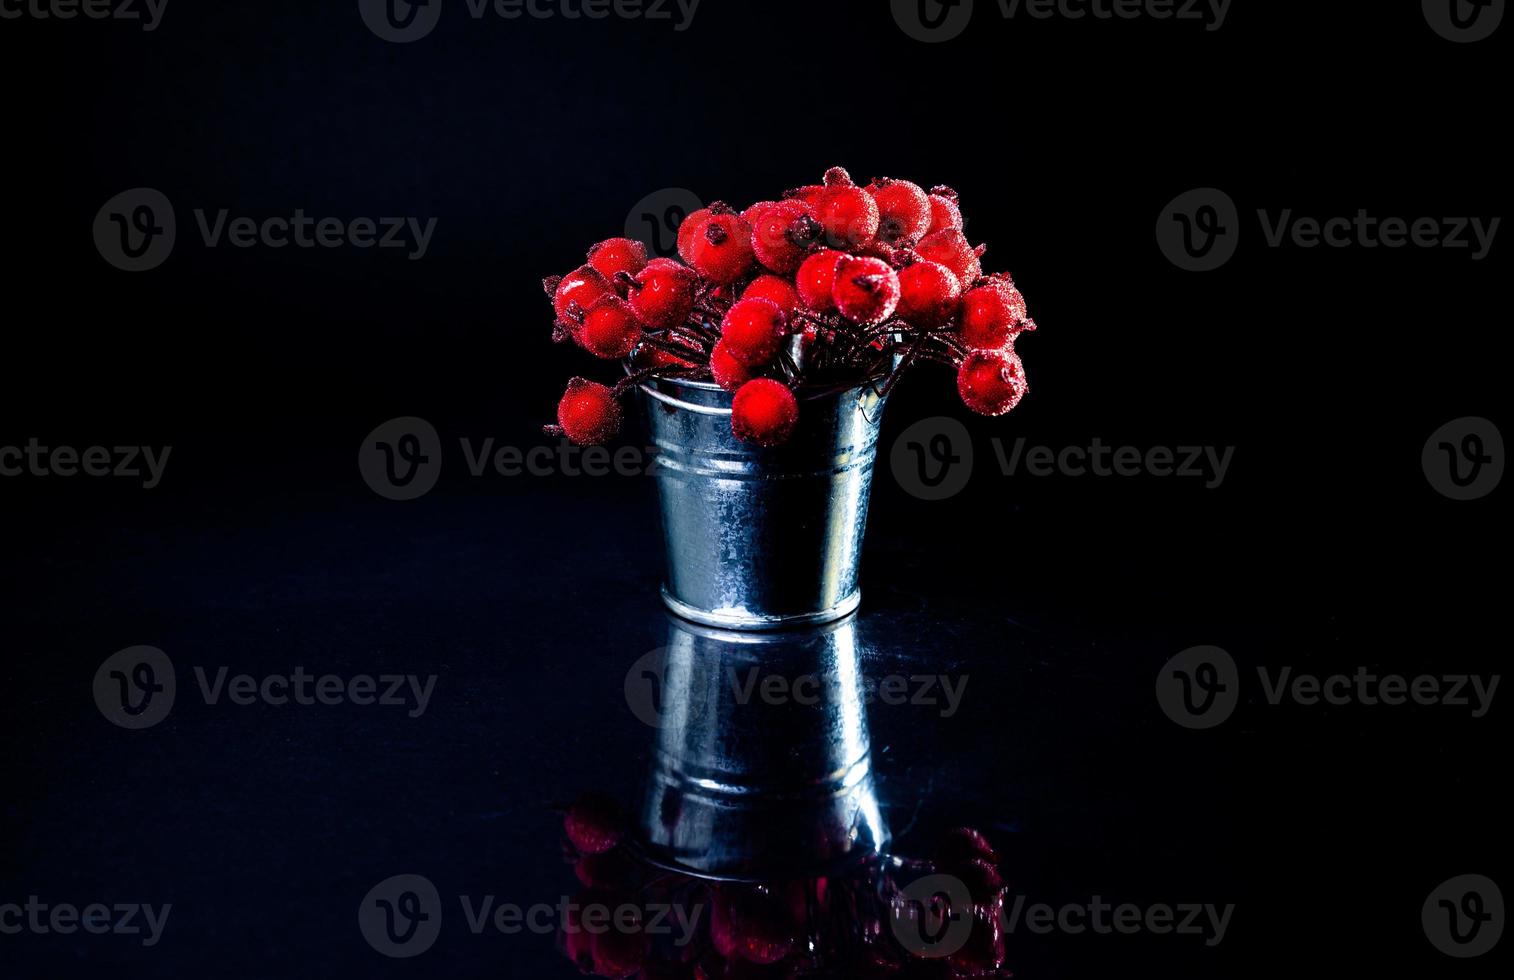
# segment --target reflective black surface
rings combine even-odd
[[[119,509],[110,523],[81,517],[70,535],[39,541],[18,532],[21,559],[6,586],[42,598],[12,613],[21,639],[3,665],[12,743],[5,813],[5,889],[50,900],[173,902],[165,939],[151,950],[117,937],[7,936],[6,950],[24,977],[63,963],[90,970],[115,965],[162,975],[209,961],[246,975],[450,971],[463,975],[570,976],[551,935],[470,930],[463,902],[552,903],[580,888],[559,852],[561,805],[592,789],[635,808],[657,763],[650,750],[659,734],[627,703],[627,672],[667,642],[649,486],[626,480],[588,494],[565,481],[436,494],[399,506],[372,496],[355,473],[344,491],[206,507],[164,498],[163,510]],[[905,692],[868,705],[876,791],[899,853],[926,853],[946,828],[975,824],[995,840],[1012,897],[1056,907],[1075,901],[1235,905],[1223,942],[1207,947],[1202,936],[1037,934],[1024,925],[1007,937],[1008,964],[1023,976],[1077,976],[1136,960],[1177,977],[1279,969],[1342,933],[1411,964],[1436,962],[1415,921],[1424,896],[1444,878],[1478,866],[1499,822],[1487,721],[1458,710],[1274,705],[1249,681],[1233,718],[1209,732],[1182,729],[1163,714],[1153,690],[1164,662],[1193,643],[1219,642],[1245,666],[1348,670],[1364,649],[1382,671],[1437,671],[1449,659],[1488,669],[1487,651],[1445,644],[1444,590],[1476,591],[1475,580],[1407,579],[1384,562],[1365,600],[1332,590],[1323,571],[1300,564],[1290,582],[1255,573],[1277,541],[1238,535],[1218,550],[1187,534],[1161,546],[1152,528],[1054,522],[1040,505],[973,528],[973,548],[1014,557],[1012,576],[968,565],[949,525],[929,535],[930,509],[884,484],[871,529],[856,647],[864,676],[905,679]],[[408,706],[207,704],[193,667],[249,674],[437,675],[425,713]],[[92,677],[108,654],[140,642],[160,647],[176,664],[179,691],[171,713],[151,730],[129,731],[107,722],[89,693]],[[439,938],[421,960],[387,960],[367,944],[355,918],[368,890],[398,874],[420,874],[436,885],[444,912]],[[503,518],[529,511],[534,527]]]

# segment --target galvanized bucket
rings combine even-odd
[[[657,452],[655,464],[667,563],[663,600],[673,612],[696,623],[732,629],[769,629],[826,622],[850,614],[859,604],[859,565],[880,422],[885,400],[871,384],[840,391],[799,393],[800,419],[786,445],[768,450],[736,440],[729,427],[733,394],[709,382],[656,379],[640,386],[650,433]]]
[[[855,616],[813,629],[760,633],[711,629],[670,617],[668,639],[661,665],[658,734],[641,823],[642,846],[650,860],[701,876],[738,880],[818,874],[881,851],[889,838],[874,789]]]

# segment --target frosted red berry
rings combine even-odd
[[[755,263],[752,240],[752,229],[742,217],[729,209],[712,206],[702,217],[695,221],[686,238],[680,228],[680,256],[693,268],[712,282],[722,285],[734,282],[749,272]]]
[[[722,202],[717,202],[709,207],[699,209],[687,215],[679,225],[676,238],[676,250],[680,256],[686,256],[688,250],[692,247],[694,236],[707,218],[716,213],[729,212],[729,207]]]
[[[828,171],[825,177],[825,189],[815,197],[813,202],[819,222],[823,228],[826,239],[832,246],[842,249],[857,248],[878,236],[880,216],[878,204],[866,190],[855,185],[845,170],[838,167]]]
[[[674,260],[661,258],[652,261],[635,277],[634,284],[629,293],[629,301],[639,320],[649,329],[667,329],[681,325],[687,320],[696,300],[698,280],[692,271]]]
[[[891,245],[904,239],[919,240],[929,231],[932,215],[930,201],[925,191],[911,181],[888,178],[877,178],[866,189],[878,205],[880,216],[878,237]]]
[[[611,283],[602,273],[587,264],[563,277],[557,286],[554,297],[554,311],[559,319],[572,319],[571,313],[587,311],[600,297],[615,294]]]
[[[772,894],[759,888],[737,885],[726,885],[718,888],[711,904],[710,933],[712,945],[724,958],[762,965],[775,964],[785,959],[794,948],[793,930],[783,904]]]
[[[598,794],[584,794],[570,806],[564,818],[564,829],[571,843],[582,854],[603,854],[617,846],[626,834],[626,825],[618,805],[611,798]]]
[[[999,856],[985,836],[979,831],[970,827],[960,827],[952,830],[943,836],[936,855],[938,863],[945,865],[956,865],[980,858],[995,864],[999,862]]]
[[[982,857],[976,857],[951,867],[948,871],[965,884],[974,903],[987,904],[992,903],[1000,897],[1005,885],[1003,878],[995,864]]]
[[[822,248],[806,259],[796,274],[796,288],[802,303],[810,310],[817,313],[831,312],[836,308],[833,294],[837,264],[846,257],[844,252]]]
[[[787,325],[785,315],[781,308],[771,300],[753,297],[736,302],[723,318],[721,329],[721,341],[736,359],[749,366],[758,366],[772,359],[784,337]]]
[[[826,189],[824,183],[804,186],[786,191],[783,195],[784,200],[795,199],[813,204],[817,202],[824,193]]]
[[[640,272],[649,262],[645,246],[642,242],[624,238],[612,238],[594,245],[588,252],[588,264],[607,279],[613,281],[616,275],[622,272],[632,276]]]
[[[570,380],[557,409],[558,424],[571,441],[581,445],[599,444],[609,440],[618,432],[621,421],[621,408],[609,387],[576,376]],[[570,825],[569,836],[574,836]],[[569,820],[574,817],[570,811]]]
[[[731,427],[736,438],[763,447],[775,447],[788,441],[798,421],[798,404],[793,392],[785,385],[773,379],[759,378],[747,382],[737,391],[732,404]]]
[[[640,929],[639,925],[634,931],[623,931],[613,928],[593,934],[590,944],[594,974],[613,980],[627,980],[638,974],[647,955],[649,936]]]
[[[956,315],[961,305],[961,287],[954,273],[938,263],[920,260],[899,271],[900,298],[896,314],[912,326],[919,328],[937,328],[945,325]]]
[[[583,885],[590,888],[611,889],[624,887],[635,871],[636,865],[627,848],[617,847],[607,852],[596,854],[583,854],[574,864],[574,873]]]
[[[593,969],[592,942],[593,935],[584,928],[582,921],[582,909],[595,899],[592,893],[580,893],[566,906],[563,926],[564,952],[574,963],[582,973],[588,973]]]
[[[800,299],[796,287],[788,280],[777,275],[768,274],[757,277],[749,284],[742,294],[741,299],[756,298],[768,299],[778,305],[786,315],[790,315],[800,307]]]
[[[641,325],[629,303],[613,295],[600,298],[586,314],[578,334],[578,340],[586,350],[599,357],[607,359],[623,358],[630,355],[641,335]]]
[[[799,267],[807,255],[819,246],[824,232],[816,217],[814,209],[803,201],[788,200],[753,207],[756,214],[751,223],[753,252],[758,262],[769,271],[791,276]]]
[[[711,353],[709,365],[713,380],[721,387],[728,391],[735,391],[752,379],[752,369],[745,363],[734,356],[729,347],[723,341],[717,343]]]
[[[961,338],[970,348],[1001,348],[1025,327],[1026,306],[1023,297],[1013,285],[1004,279],[992,279],[967,292],[962,300]]]
[[[768,201],[760,201],[754,203],[739,214],[750,225],[755,229],[757,222],[764,210],[780,202]]]
[[[916,245],[915,252],[919,257],[945,266],[956,274],[963,288],[970,289],[982,275],[980,252],[971,245],[959,229],[946,229],[929,234]]]
[[[836,266],[833,297],[837,310],[846,318],[857,324],[870,325],[882,323],[894,313],[900,300],[900,283],[898,275],[888,263],[876,258],[847,256],[841,259]]]
[[[996,903],[985,906],[976,906],[971,913],[970,930],[966,932],[966,943],[949,957],[948,962],[955,975],[968,976],[999,975],[995,972],[1003,964],[1006,954],[1001,911]]]
[[[1012,349],[999,350],[975,350],[968,354],[959,369],[957,385],[959,394],[966,406],[976,413],[988,416],[1003,415],[1015,407],[1028,390],[1022,365],[1018,356]]]
[[[949,187],[938,186],[931,189],[928,199],[931,218],[926,234],[948,229],[963,230],[963,217],[958,201],[957,193]]]

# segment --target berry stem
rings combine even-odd
[[[642,342],[651,347],[682,359],[696,362],[708,358],[708,352],[675,342],[644,334]]]
[[[689,376],[701,373],[704,369],[698,367],[684,368],[675,368],[662,366],[637,370],[623,378],[612,390],[612,394],[617,398],[624,396],[630,390],[643,382],[657,378],[669,378]]]

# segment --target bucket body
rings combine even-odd
[[[889,839],[874,788],[855,616],[811,629],[771,632],[716,630],[669,617],[668,642],[662,653],[658,730],[640,831],[648,856],[659,863],[705,877],[744,880],[819,874],[879,852]]]
[[[666,553],[665,602],[674,613],[698,623],[729,629],[769,629],[826,622],[850,614],[859,604],[859,563],[884,398],[870,384],[842,391],[799,395],[800,418],[788,444],[766,449],[737,440],[730,430],[732,394],[711,383],[659,378],[640,387],[649,430],[656,452],[655,467]]]

